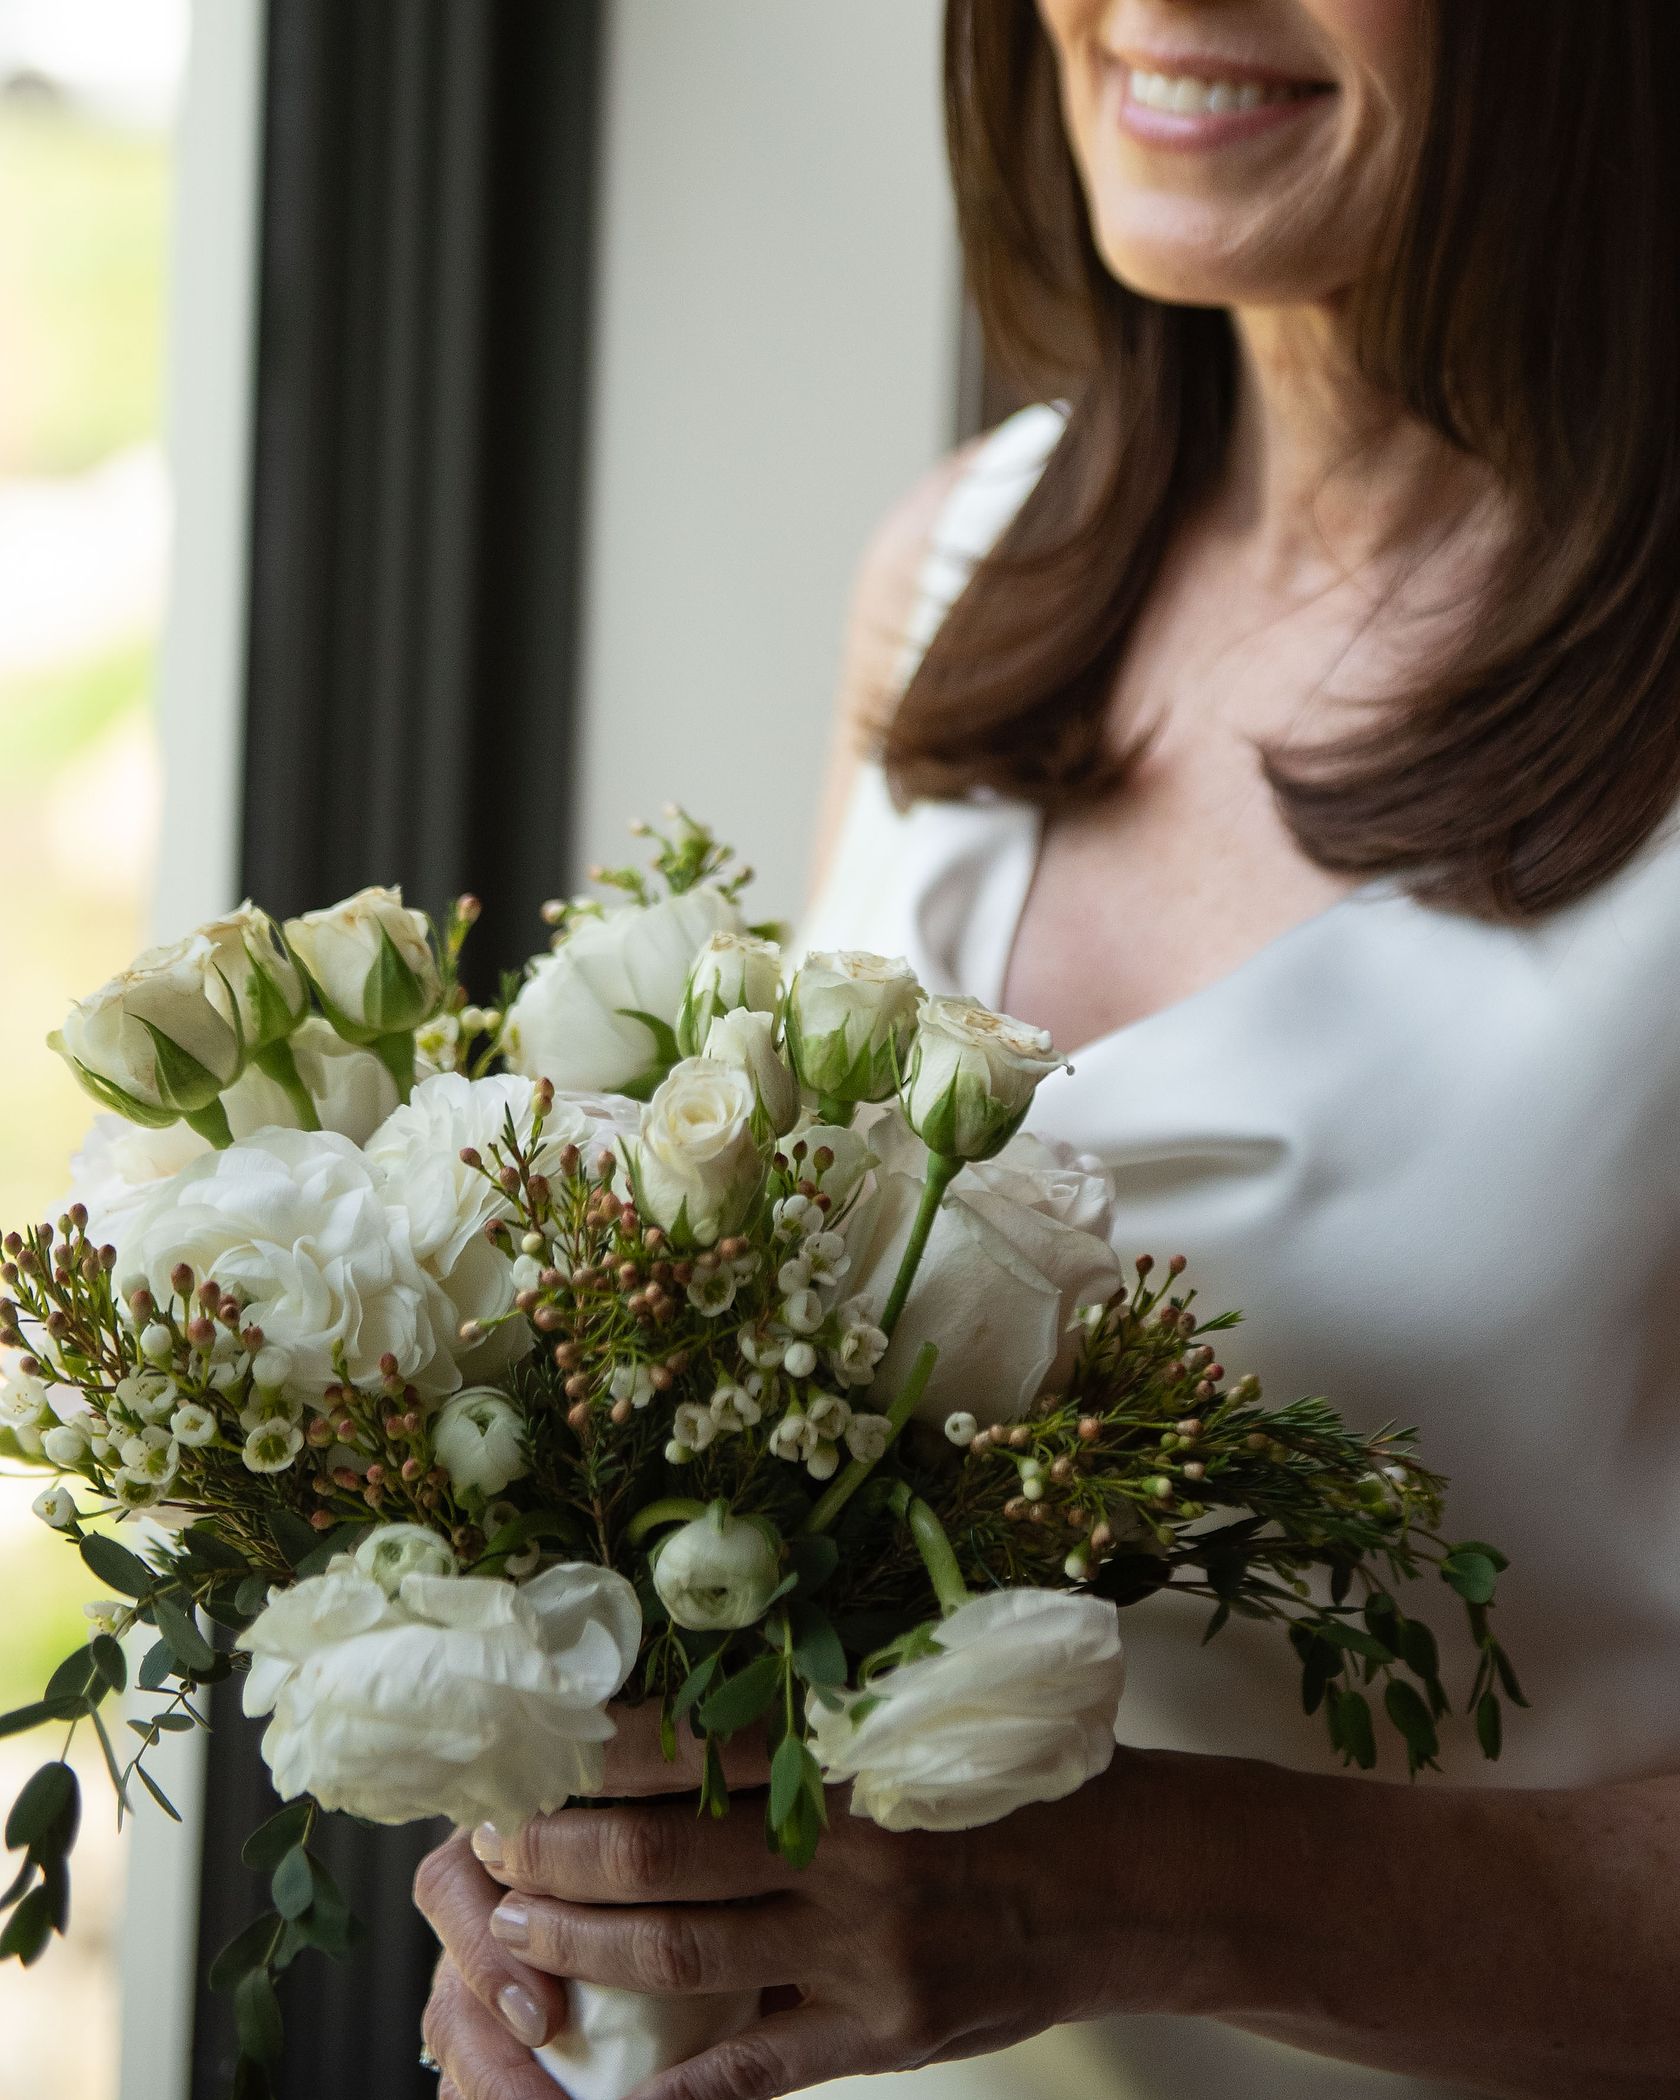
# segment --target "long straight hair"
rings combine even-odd
[[[1267,774],[1300,849],[1322,867],[1352,876],[1396,875],[1427,901],[1491,918],[1529,919],[1578,898],[1631,859],[1680,798],[1680,129],[1667,98],[1680,70],[1678,0],[1430,0],[1427,99],[1378,270],[1358,295],[1356,335],[1363,371],[1409,412],[1497,474],[1515,529],[1465,639],[1419,670],[1366,727],[1306,755],[1267,756]],[[1106,728],[1120,664],[1176,528],[1222,467],[1237,388],[1234,332],[1224,312],[1156,303],[1119,285],[1099,258],[1062,121],[1054,57],[1033,0],[947,0],[946,90],[949,143],[968,271],[993,354],[1034,394],[1065,393],[1072,414],[1041,481],[949,615],[883,734],[883,759],[900,798],[993,789],[1053,807],[1112,791],[1130,763]]]

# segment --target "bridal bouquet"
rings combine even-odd
[[[236,1994],[244,2094],[261,2094],[281,2044],[274,1976],[307,1947],[343,1953],[355,1926],[310,1843],[319,1813],[510,1824],[602,1791],[616,1703],[653,1707],[670,1757],[686,1731],[702,1745],[701,1812],[730,1807],[719,1746],[750,1728],[768,1736],[768,1841],[796,1863],[819,1847],[835,1786],[887,1829],[962,1829],[1074,1791],[1109,1764],[1122,1704],[1121,1608],[1168,1589],[1281,1630],[1338,1753],[1370,1767],[1383,1715],[1414,1771],[1432,1763],[1448,1705],[1433,1635],[1395,1592],[1431,1569],[1464,1601],[1481,1660],[1467,1702],[1487,1756],[1518,1688],[1488,1619],[1501,1556],[1441,1537],[1442,1487],[1399,1430],[1354,1431],[1321,1399],[1274,1406],[1217,1360],[1232,1315],[1202,1319],[1178,1261],[1121,1263],[1108,1179],[1022,1132],[1037,1087],[1059,1067],[1047,1037],[965,999],[927,996],[903,962],[855,952],[784,958],[739,906],[745,876],[704,829],[679,815],[646,874],[602,873],[602,900],[547,906],[554,941],[490,1009],[470,1003],[458,971],[475,904],[462,899],[440,932],[384,889],[280,926],[250,906],[150,955],[74,1009],[55,1043],[102,1106],[62,1219],[5,1235],[0,1450],[55,1475],[35,1506],[114,1594],[33,1705],[0,1719],[6,1735],[51,1722],[94,1732],[123,1807],[137,1784],[173,1814],[145,1762],[163,1734],[203,1722],[202,1688],[239,1673],[283,1807],[246,1848],[272,1900],[215,1964],[214,1983]],[[25,1785],[4,1830],[17,1853],[0,1952],[31,1963],[65,1924],[78,1783],[61,1753]],[[580,2100],[608,2100],[704,2037],[676,2035],[659,2007],[580,1990],[566,2041],[544,2058]],[[725,2030],[753,2006],[720,2000],[699,2014]],[[121,1736],[107,1716],[131,1687],[139,1700]]]

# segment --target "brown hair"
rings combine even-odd
[[[1489,917],[1532,917],[1578,897],[1627,862],[1680,798],[1680,128],[1665,100],[1680,69],[1680,5],[1662,0],[1433,0],[1429,105],[1377,279],[1363,295],[1357,334],[1366,371],[1418,417],[1494,469],[1510,496],[1517,530],[1465,642],[1359,732],[1305,757],[1267,758],[1267,773],[1300,848],[1323,867],[1352,875],[1400,874],[1420,897]],[[1069,425],[1034,492],[948,617],[883,736],[883,755],[898,795],[956,796],[985,785],[1050,806],[1108,791],[1126,771],[1104,731],[1120,660],[1175,526],[1222,465],[1234,403],[1234,334],[1223,312],[1157,304],[1117,284],[1098,256],[1060,114],[1054,59],[1032,0],[947,0],[946,89],[950,146],[966,259],[992,352],[1033,394],[1067,393]]]

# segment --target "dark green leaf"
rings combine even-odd
[[[1365,1659],[1381,1664],[1391,1663],[1395,1658],[1393,1652],[1385,1643],[1362,1628],[1342,1622],[1327,1619],[1320,1622],[1318,1630],[1322,1638]]]
[[[369,1524],[352,1522],[340,1525],[324,1536],[311,1530],[313,1548],[294,1563],[297,1575],[304,1577],[324,1572],[330,1563],[339,1553],[352,1551],[373,1527]]]
[[[71,1766],[57,1760],[38,1769],[22,1788],[6,1821],[4,1836],[7,1849],[27,1847],[35,1854],[66,1852],[73,1843],[80,1817],[80,1789]]]
[[[216,1660],[215,1653],[188,1612],[172,1597],[160,1595],[152,1601],[158,1631],[182,1664],[195,1673],[210,1667]]]
[[[1526,1709],[1529,1703],[1517,1677],[1502,1646],[1496,1642],[1491,1644],[1491,1654],[1502,1687],[1507,1697],[1516,1706]]]
[[[804,1869],[814,1857],[820,1841],[823,1824],[819,1810],[808,1791],[801,1790],[789,1815],[777,1830],[777,1848],[784,1859],[795,1868]]]
[[[711,1655],[692,1669],[675,1696],[671,1708],[673,1721],[680,1721],[706,1692],[716,1675],[721,1659],[721,1651]]]
[[[231,2100],[274,2100],[272,2081],[263,2066],[246,2057],[241,2059],[236,2066],[232,2087]]]
[[[1336,1692],[1334,1703],[1340,1746],[1347,1757],[1363,1769],[1372,1769],[1376,1762],[1375,1734],[1369,1702],[1363,1694],[1353,1689]]]
[[[143,1785],[157,1806],[175,1822],[179,1823],[183,1820],[181,1814],[156,1782],[142,1765],[137,1765],[135,1769]]]
[[[1339,1561],[1333,1567],[1330,1583],[1330,1593],[1333,1604],[1339,1606],[1345,1602],[1351,1589],[1353,1574],[1353,1565],[1346,1561]]]
[[[256,1872],[273,1873],[289,1852],[305,1841],[310,1828],[314,1805],[308,1797],[302,1797],[287,1804],[265,1822],[246,1839],[240,1855],[245,1866]]]
[[[1206,1646],[1220,1633],[1228,1622],[1231,1615],[1228,1603],[1221,1601],[1210,1616],[1202,1637],[1201,1645]]]
[[[1474,1553],[1488,1560],[1497,1574],[1506,1572],[1510,1565],[1509,1558],[1498,1548],[1481,1540],[1462,1540],[1452,1548],[1452,1554]]]
[[[796,1605],[792,1614],[794,1637],[794,1665],[801,1679],[814,1686],[838,1687],[847,1683],[848,1669],[845,1651],[829,1619],[816,1606]]]
[[[283,1923],[276,1914],[269,1912],[255,1919],[218,1953],[209,1970],[208,1985],[213,1992],[227,1992],[235,1988],[243,1976],[265,1964],[278,1937]]]
[[[20,1900],[33,1884],[38,1871],[37,1864],[31,1855],[27,1854],[13,1881],[0,1895],[0,1913]]]
[[[50,1857],[41,1863],[42,1884],[53,1930],[61,1935],[67,1931],[70,1919],[70,1903],[71,1891],[68,1855]]]
[[[1475,1724],[1478,1741],[1483,1754],[1488,1760],[1497,1760],[1501,1754],[1503,1729],[1501,1705],[1496,1694],[1489,1692],[1478,1702],[1475,1713]]]
[[[294,1568],[316,1550],[321,1536],[302,1518],[284,1509],[273,1512],[269,1520],[271,1534],[277,1547],[290,1566]]]
[[[739,1732],[761,1717],[781,1690],[783,1665],[780,1656],[768,1654],[756,1658],[707,1697],[699,1710],[699,1720],[708,1733],[728,1737]]]
[[[795,1539],[789,1551],[800,1592],[808,1596],[819,1590],[833,1574],[839,1563],[839,1547],[831,1537],[825,1535]]]
[[[234,1599],[237,1610],[248,1619],[254,1619],[266,1605],[271,1584],[266,1576],[252,1575],[245,1578],[239,1583]]]
[[[164,1689],[170,1677],[176,1673],[175,1657],[167,1642],[160,1640],[149,1647],[141,1663],[137,1676],[137,1683],[141,1689],[156,1692]]]
[[[99,1633],[89,1645],[93,1668],[111,1691],[121,1693],[127,1688],[127,1666],[123,1650],[115,1639],[109,1635]]]
[[[108,1773],[119,1803],[119,1828],[122,1814],[129,1806],[121,1769],[105,1722],[99,1711],[95,1710],[91,1718],[106,1764]]]
[[[273,1904],[280,1916],[289,1921],[301,1918],[313,1902],[314,1888],[309,1855],[300,1846],[294,1846],[281,1860],[272,1877],[271,1890]]]
[[[0,1739],[23,1733],[52,1720],[72,1718],[71,1714],[65,1702],[38,1701],[28,1706],[16,1709],[0,1718]]]
[[[1385,1690],[1385,1707],[1390,1719],[1406,1740],[1410,1764],[1413,1770],[1434,1760],[1438,1754],[1439,1744],[1434,1721],[1427,1706],[1412,1685],[1401,1679],[1393,1679]]]
[[[1439,1677],[1439,1659],[1438,1646],[1431,1628],[1422,1621],[1407,1618],[1400,1629],[1400,1652],[1408,1668],[1427,1684]]]
[[[283,2045],[283,2022],[273,1982],[264,1968],[254,1968],[241,1978],[235,1990],[235,2009],[236,2023],[242,2054],[270,2068],[279,2061]]]
[[[1441,1564],[1441,1577],[1468,1603],[1483,1607],[1492,1601],[1496,1591],[1498,1571],[1492,1559],[1486,1554],[1476,1550],[1455,1549]]]
[[[192,1560],[207,1572],[245,1573],[249,1564],[246,1554],[219,1537],[205,1525],[197,1524],[187,1528],[181,1536]]]
[[[777,1830],[786,1822],[803,1790],[805,1778],[805,1749],[797,1736],[789,1735],[781,1743],[772,1762],[768,1814],[771,1827]]]
[[[44,1887],[37,1887],[24,1897],[13,1912],[0,1936],[0,1960],[17,1957],[25,1967],[31,1966],[45,1950],[52,1932],[52,1910],[50,1900]]]
[[[102,1583],[124,1596],[135,1599],[147,1598],[159,1579],[141,1558],[104,1534],[90,1533],[80,1538],[79,1547],[84,1562]]]
[[[85,1711],[90,1694],[95,1698],[102,1698],[106,1688],[98,1680],[90,1648],[81,1647],[64,1659],[49,1679],[43,1699],[50,1706],[60,1702],[75,1712]]]

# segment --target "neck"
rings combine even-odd
[[[1308,590],[1474,529],[1498,503],[1491,472],[1410,414],[1360,373],[1343,317],[1330,308],[1243,309],[1233,316],[1239,349],[1239,390],[1228,469],[1214,507],[1218,526],[1244,541],[1259,578],[1282,591]]]

